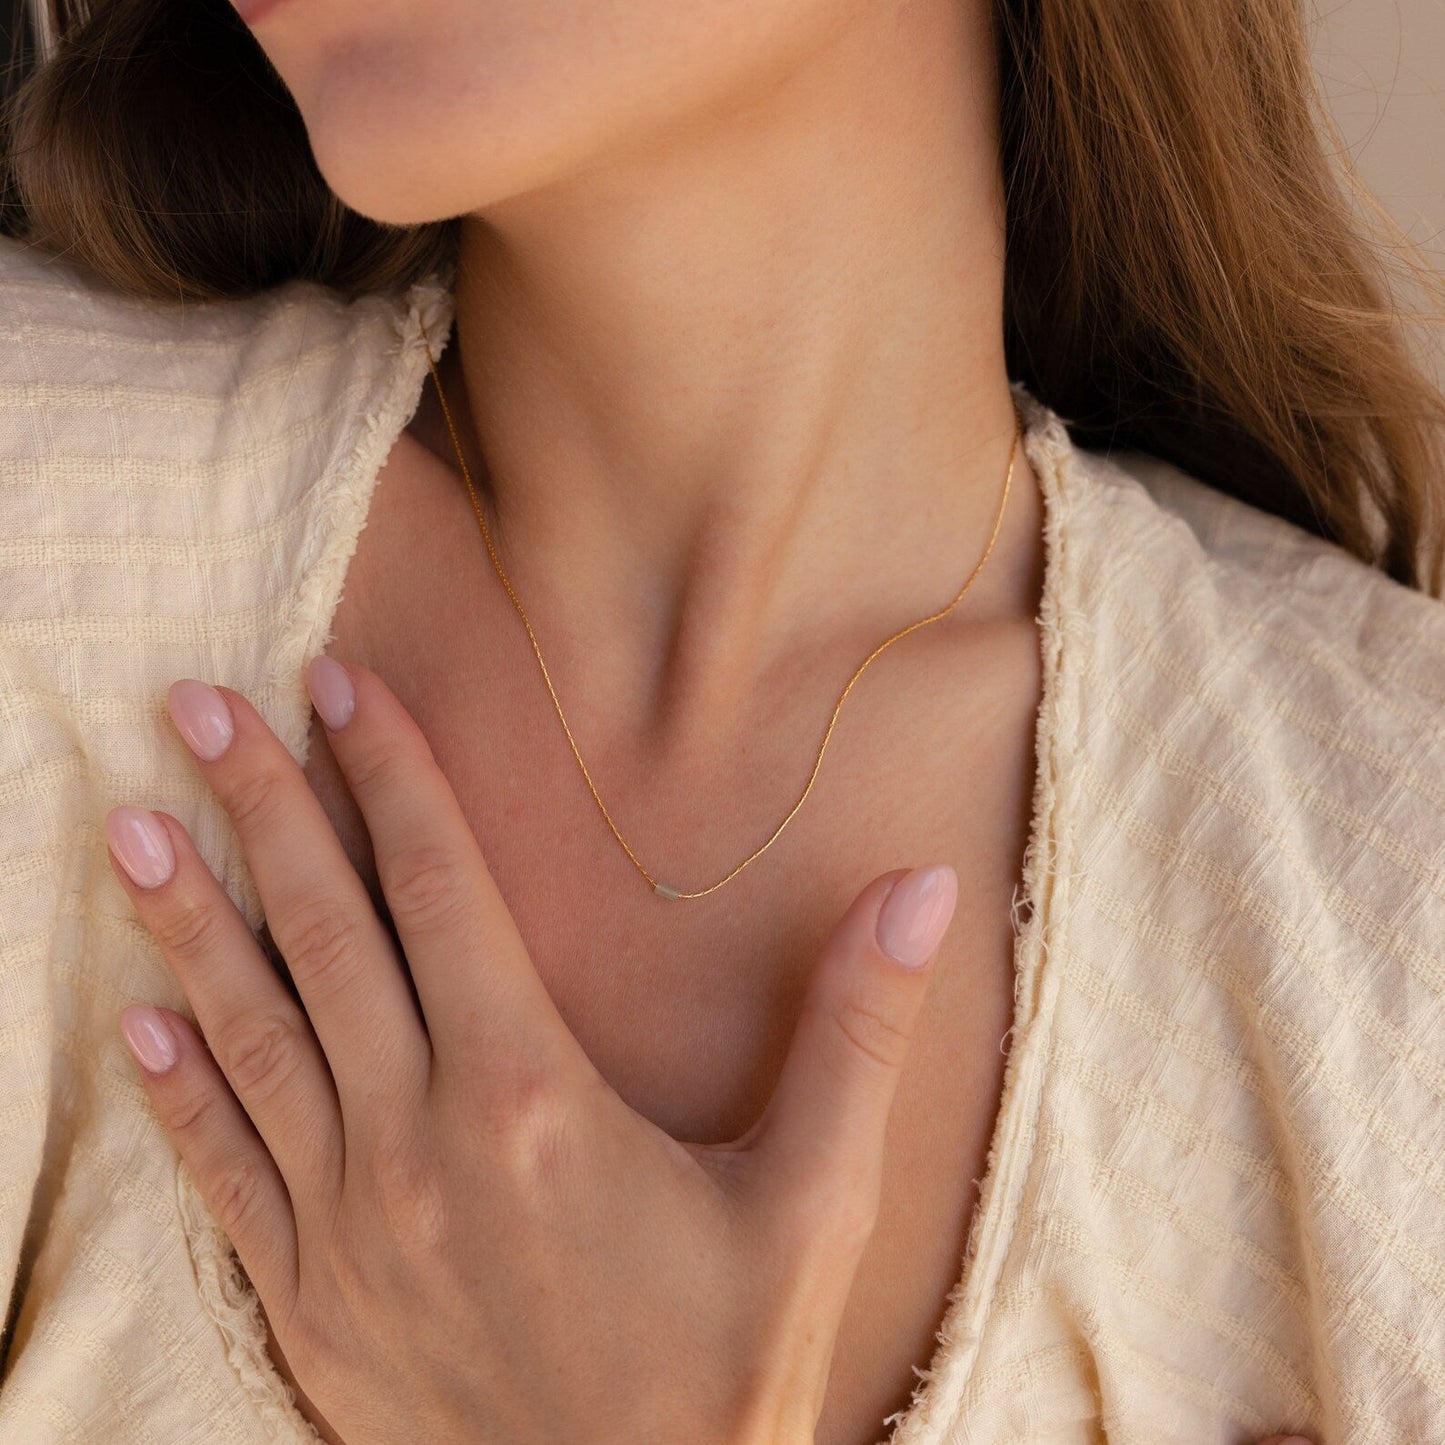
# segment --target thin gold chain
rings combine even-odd
[[[990,537],[982,556],[952,601],[945,608],[898,631],[881,644],[858,666],[837,700],[809,779],[799,798],[768,840],[716,883],[694,892],[684,892],[658,881],[638,859],[616,827],[591,778],[566,719],[529,620],[502,567],[469,472],[430,347],[423,339],[442,409],[494,569],[518,613],[527,632],[555,708],[581,772],[611,832],[638,871],[658,896],[671,900],[700,898],[721,888],[770,847],[801,807],[814,783],[844,700],[866,667],[889,646],[915,630],[945,617],[958,605],[989,558],[997,539],[1008,498],[1023,423],[1018,408],[1014,405],[1015,429],[1002,495]]]

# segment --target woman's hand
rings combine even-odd
[[[843,916],[814,970],[778,1087],[756,1125],[730,1145],[679,1143],[624,1104],[585,1055],[548,996],[459,806],[418,727],[375,672],[318,657],[307,670],[312,697],[367,826],[402,957],[297,764],[242,695],[186,679],[169,689],[171,715],[231,817],[303,1007],[299,1007],[176,818],[123,806],[105,819],[117,874],[185,989],[206,1042],[176,1012],[130,1007],[121,1018],[155,1108],[256,1288],[286,1361],[321,1420],[351,1445],[369,1441],[810,1441],[822,1404],[836,1331],[878,1205],[884,1128],[938,943],[955,906],[953,869],[896,870],[870,882]]]

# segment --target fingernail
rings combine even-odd
[[[205,761],[215,761],[225,753],[233,740],[234,726],[230,709],[221,694],[205,683],[194,679],[181,679],[172,684],[167,697],[170,714],[182,736],[195,755]]]
[[[957,874],[949,864],[938,864],[915,869],[897,882],[884,901],[876,927],[877,943],[884,953],[900,964],[910,967],[920,966],[929,958],[941,939],[953,914],[957,897]]]
[[[353,715],[355,706],[355,692],[348,674],[342,665],[325,655],[319,655],[310,662],[306,671],[306,682],[312,703],[328,728],[334,731],[344,727]]]
[[[175,856],[169,837],[160,821],[150,811],[130,806],[120,806],[110,810],[105,817],[104,829],[110,848],[133,882],[139,887],[149,889],[166,882],[175,871]]]
[[[154,1074],[163,1073],[173,1065],[178,1055],[176,1041],[163,1016],[153,1009],[141,1006],[129,1006],[121,1012],[121,1029],[127,1043],[136,1059],[147,1072]]]

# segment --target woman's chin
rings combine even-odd
[[[409,227],[445,220],[474,208],[469,199],[464,200],[453,191],[444,194],[420,188],[413,178],[389,176],[382,166],[370,168],[353,162],[341,167],[326,164],[318,157],[318,168],[328,186],[347,207],[378,224]]]
[[[313,139],[313,158],[326,184],[348,208],[380,224],[409,227],[442,221],[476,211],[531,187],[537,182],[524,165],[506,166],[504,156],[494,168],[476,163],[475,157],[462,174],[460,166],[451,174],[425,162],[423,145],[401,158],[389,149],[383,154],[361,150],[353,143],[332,148]],[[464,177],[465,190],[456,183]]]

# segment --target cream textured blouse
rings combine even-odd
[[[908,1409],[878,1424],[894,1445],[1120,1442],[1236,1445],[1291,1428],[1324,1445],[1445,1442],[1445,605],[1398,585],[1336,548],[1145,455],[1077,449],[1060,417],[1018,385],[1027,449],[1045,494],[1047,563],[1040,622],[1044,679],[1032,828],[1016,924],[1016,1007],[1000,1114],[961,1270],[933,1356]],[[311,714],[301,669],[323,647],[382,461],[417,406],[427,374],[423,330],[439,348],[452,316],[448,277],[348,304],[326,288],[295,281],[245,301],[159,305],[111,295],[60,262],[0,238],[0,1280],[8,1305],[0,1362],[0,1441],[254,1445],[315,1439],[265,1355],[254,1295],[149,1106],[117,1030],[117,1011],[134,999],[186,1009],[185,998],[108,866],[101,819],[113,804],[142,801],[178,816],[255,930],[264,920],[233,829],[166,719],[164,694],[175,677],[197,675],[243,691],[301,763]]]

